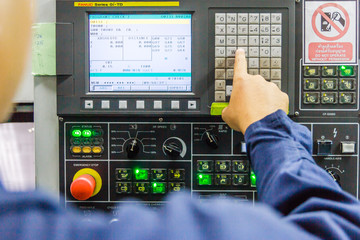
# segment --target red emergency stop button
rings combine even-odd
[[[83,174],[77,178],[73,181],[70,187],[70,191],[72,195],[75,199],[83,201],[89,199],[94,193],[95,188],[96,186],[96,182],[93,176],[92,176],[88,174]]]

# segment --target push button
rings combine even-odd
[[[212,172],[213,170],[213,164],[214,164],[212,160],[199,160],[201,161],[197,161],[197,170],[200,172]]]
[[[351,76],[355,76],[354,66],[353,68],[353,66],[349,66],[341,65],[343,66],[339,66],[340,76],[344,76],[347,77]]]
[[[335,104],[337,103],[338,93],[330,92],[323,92],[321,98],[321,103],[324,104]]]
[[[167,170],[165,169],[152,169],[151,172],[151,179],[155,181],[165,181],[167,177]]]
[[[83,174],[74,180],[71,185],[70,188],[71,195],[76,199],[82,201],[89,199],[93,194],[95,189],[96,183],[94,177],[88,174]]]
[[[305,67],[304,68],[304,76],[307,77],[311,77],[320,76],[320,74],[319,67],[317,66],[307,66]]]
[[[142,182],[138,182],[134,183],[134,190],[135,194],[148,194],[149,192],[149,183],[145,182],[146,183]]]
[[[228,186],[231,184],[231,175],[229,174],[217,174],[215,177],[215,185]]]
[[[184,180],[185,178],[185,169],[169,169],[169,180],[172,181],[177,181]]]
[[[346,154],[354,154],[356,151],[356,143],[352,141],[344,141],[340,143],[341,151],[341,153]]]
[[[319,90],[320,88],[320,78],[305,78],[304,81],[304,90]]]
[[[247,186],[249,182],[248,180],[248,176],[243,174],[233,174],[233,185],[236,186]]]
[[[317,140],[318,150],[318,155],[329,155],[331,154],[332,142],[331,140]]]
[[[117,168],[115,171],[117,181],[118,180],[131,180],[132,178],[132,169],[128,168]]]
[[[356,96],[355,98],[356,94],[355,93],[347,92],[341,92],[340,94],[339,103],[342,104],[355,104],[356,102]]]
[[[185,183],[183,182],[171,182],[167,185],[169,185],[169,191],[172,192],[179,192],[183,190],[184,188],[185,190]]]
[[[147,169],[135,169],[134,172],[134,176],[135,180],[141,181],[145,181],[149,179],[149,170]]]
[[[212,174],[202,174],[202,173],[197,175],[198,184],[199,186],[203,186],[208,185],[206,186],[212,185]]]
[[[219,160],[215,162],[215,171],[218,172],[229,172],[231,169],[231,161],[229,160]]]
[[[160,182],[162,183],[157,182],[153,182],[151,188],[151,193],[154,194],[165,194],[166,192],[166,183]]]
[[[117,182],[116,189],[116,193],[121,194],[128,194],[132,193],[132,183],[130,182]]]
[[[304,104],[319,104],[320,102],[320,94],[319,92],[315,92],[313,93],[304,93]]]
[[[343,91],[344,90],[355,90],[356,86],[355,83],[355,79],[351,78],[350,79],[344,78],[342,80],[341,78],[339,85],[339,89]]]
[[[337,84],[338,86],[338,79],[332,78],[324,78],[322,81],[322,90],[336,90],[338,89]]]
[[[236,172],[248,172],[248,161],[246,160],[234,160],[233,163],[233,171]]]
[[[337,67],[335,66],[325,66],[323,67],[322,68],[322,76],[326,77],[329,76],[337,76],[338,74]]]

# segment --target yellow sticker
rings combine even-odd
[[[180,6],[178,1],[174,2],[74,2],[74,6],[77,7],[160,7],[166,7],[164,6],[171,7],[176,7]]]

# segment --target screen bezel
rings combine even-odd
[[[151,96],[194,96],[196,91],[195,87],[194,70],[194,34],[194,12],[186,11],[165,11],[152,11],[136,12],[132,11],[116,12],[100,11],[92,12],[88,11],[90,12],[86,12],[85,31],[85,95],[92,96],[100,95],[104,96],[109,96],[113,95],[116,96],[120,95]],[[191,21],[190,25],[191,29],[191,90],[189,91],[90,91],[90,60],[89,37],[89,16],[92,15],[178,15],[180,14],[186,14],[191,15]]]

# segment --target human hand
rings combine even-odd
[[[233,87],[229,104],[222,112],[222,119],[233,129],[237,131],[241,131],[244,135],[246,130],[251,124],[280,109],[287,112],[289,103],[288,95],[280,90],[275,84],[267,81],[261,75],[249,75],[247,71],[247,62],[245,57],[245,53],[243,49],[238,49],[236,52],[234,70]]]

